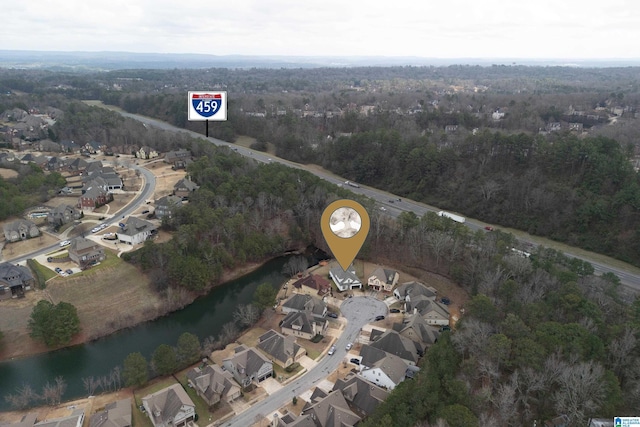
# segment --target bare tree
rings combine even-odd
[[[260,310],[256,306],[252,304],[240,304],[236,309],[233,314],[234,320],[239,323],[242,327],[247,326],[251,326],[256,323],[259,318],[260,314]]]
[[[15,394],[10,394],[5,396],[5,400],[13,407],[17,409],[23,409],[29,406],[33,403],[39,400],[39,396],[35,392],[31,386],[31,385],[25,383],[17,389]]]
[[[66,390],[67,385],[62,376],[55,377],[54,384],[47,382],[43,388],[41,397],[48,405],[53,406],[60,404],[63,395]]]
[[[239,332],[237,325],[233,322],[229,322],[224,324],[221,331],[219,335],[218,341],[222,348],[235,339]]]
[[[604,369],[600,364],[591,361],[580,363],[572,364],[565,367],[557,378],[557,382],[559,387],[554,394],[555,403],[555,407],[558,413],[563,413],[568,416],[572,425],[584,425],[587,416],[591,413],[597,413],[605,397],[606,391],[603,379]]]
[[[306,257],[302,256],[296,256],[289,258],[282,268],[282,273],[290,277],[296,276],[296,275],[305,271],[308,267],[308,261]]]
[[[82,378],[83,385],[86,391],[88,396],[93,396],[95,393],[100,384],[98,379],[97,379],[92,376],[88,377],[86,377]]]

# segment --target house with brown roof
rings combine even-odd
[[[397,283],[399,279],[399,274],[396,270],[386,269],[379,267],[372,274],[368,279],[367,283],[370,288],[377,291],[384,291],[391,292],[393,288]]]
[[[70,260],[76,263],[82,270],[93,264],[103,261],[106,257],[104,249],[100,244],[91,240],[80,237],[72,240],[68,250]]]
[[[40,236],[40,231],[38,227],[31,221],[23,219],[19,219],[4,225],[3,230],[4,230],[5,240],[8,242],[14,242]]]
[[[97,412],[90,417],[89,427],[132,427],[132,399],[122,399],[105,405],[104,410]]]
[[[35,280],[30,269],[25,266],[15,265],[8,262],[0,263],[0,300],[2,299],[15,298],[24,296],[25,291],[33,289],[35,285]]]
[[[196,413],[194,404],[180,384],[174,384],[157,392],[146,396],[142,398],[142,403],[154,427],[186,427],[187,424],[195,420]]]
[[[331,283],[326,279],[318,275],[314,274],[310,274],[306,276],[295,281],[292,285],[296,289],[298,293],[309,295],[316,295],[322,297],[330,293],[331,291]]]
[[[273,376],[273,364],[268,358],[258,351],[253,348],[248,348],[242,345],[235,348],[235,352],[232,357],[223,360],[223,368],[231,373],[236,381],[244,388],[248,386],[253,382],[259,383]]]
[[[91,212],[97,208],[106,204],[113,200],[113,195],[106,190],[99,179],[95,179],[84,186],[83,193],[79,198],[76,206],[81,210]]]
[[[266,355],[271,358],[273,362],[285,369],[294,363],[299,361],[306,354],[306,350],[296,343],[295,337],[291,336],[285,336],[272,329],[271,329],[258,338],[258,343],[256,347]]]
[[[188,178],[183,178],[177,182],[174,186],[174,196],[180,197],[184,200],[188,199],[193,191],[194,192],[200,187]]]
[[[302,311],[300,312],[292,312],[286,315],[284,319],[282,320],[281,329],[282,334],[295,336],[310,340],[317,335],[324,335],[328,326],[327,319],[314,316],[309,311]]]
[[[217,365],[208,365],[202,369],[196,366],[187,373],[187,378],[188,382],[201,398],[210,406],[222,401],[229,403],[241,396],[241,390],[234,380],[232,374],[228,371],[222,369]]]

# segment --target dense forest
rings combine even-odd
[[[4,179],[0,177],[0,214],[0,221],[10,217],[22,215],[26,209],[37,205],[48,200],[56,195],[60,188],[66,184],[66,180],[58,173],[45,174],[42,170],[34,164],[29,164],[25,165],[7,165],[13,167],[18,173],[16,177]]]

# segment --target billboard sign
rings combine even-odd
[[[215,121],[227,121],[227,92],[223,91],[188,91],[188,121],[204,121],[208,120]]]
[[[614,420],[614,427],[640,427],[640,417],[615,417]]]

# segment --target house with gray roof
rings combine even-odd
[[[355,270],[352,265],[345,271],[339,266],[332,267],[330,270],[330,276],[338,288],[341,292],[349,290],[357,289],[361,289],[363,285],[359,278],[357,276]]]
[[[174,186],[174,196],[181,197],[184,201],[190,197],[191,193],[199,189],[199,186],[188,178],[183,178],[177,182]]]
[[[75,207],[65,204],[61,204],[49,211],[47,218],[47,222],[54,226],[60,226],[81,218],[82,214],[81,210],[80,210]]]
[[[95,413],[90,419],[89,427],[132,427],[132,399],[124,399],[106,404],[103,410]]]
[[[235,353],[231,358],[223,359],[223,368],[231,373],[236,381],[244,388],[248,386],[253,382],[259,383],[268,378],[273,376],[273,365],[271,361],[261,353],[253,348],[248,348],[242,345],[235,348]]]
[[[293,294],[282,306],[282,312],[286,314],[293,312],[300,312],[304,311],[308,312],[314,316],[322,318],[326,316],[327,312],[327,304],[319,298],[304,294]]]
[[[30,269],[25,266],[15,265],[8,262],[2,262],[0,265],[0,300],[2,299],[15,298],[24,296],[25,291],[33,289],[35,285],[35,279]]]
[[[155,206],[155,216],[160,219],[166,217],[171,218],[174,213],[176,209],[182,207],[182,198],[177,196],[172,195],[168,195],[161,198],[156,201]]]
[[[411,340],[415,343],[419,355],[423,355],[426,350],[432,345],[436,343],[439,335],[439,332],[437,328],[428,324],[424,318],[417,313],[414,313],[405,318],[403,322],[393,324],[391,328],[402,336]]]
[[[449,325],[449,310],[447,306],[441,303],[431,299],[423,295],[416,296],[412,296],[410,300],[405,300],[405,310],[406,314],[418,313],[429,325]]]
[[[44,420],[35,424],[34,427],[82,427],[83,425],[85,415],[83,409],[75,409],[71,415],[64,417],[56,418],[48,420]]]
[[[14,242],[24,240],[31,238],[40,236],[40,231],[38,227],[31,221],[23,219],[19,219],[4,225],[3,230],[4,230],[5,240],[8,242]]]
[[[174,170],[180,169],[184,169],[191,160],[191,152],[184,149],[180,149],[175,151],[170,151],[165,154],[163,161],[166,163],[171,164]]]
[[[308,403],[303,408],[300,416],[310,415],[317,427],[349,427],[357,425],[362,419],[352,411],[340,390],[335,390],[328,393],[316,387]]]
[[[340,390],[342,394],[352,410],[362,418],[372,415],[375,409],[388,398],[389,392],[381,387],[353,373],[349,373],[345,378],[339,379],[335,382],[333,390]]]
[[[23,416],[19,422],[13,423],[6,423],[0,422],[0,427],[33,427],[37,420],[37,413],[28,413]]]
[[[90,163],[81,158],[76,158],[67,165],[67,168],[71,174],[75,175],[79,175],[85,171],[89,164]]]
[[[412,296],[422,295],[430,299],[436,300],[437,294],[437,290],[434,288],[415,281],[409,281],[411,282],[406,282],[397,287],[393,292],[394,296],[399,300],[403,301],[410,300]]]
[[[286,411],[282,417],[278,418],[275,427],[317,427],[317,425],[312,418],[310,414],[297,416],[293,413]]]
[[[370,366],[364,366],[359,373],[363,378],[379,386],[392,390],[401,382],[405,379],[406,372],[408,366],[404,360],[392,354],[385,353],[385,357],[375,362]]]
[[[104,247],[95,241],[80,237],[79,237],[72,240],[68,250],[70,260],[76,263],[82,270],[89,266],[102,261],[106,258]]]
[[[195,420],[196,413],[194,404],[180,384],[174,384],[157,392],[146,396],[142,398],[142,403],[154,427],[186,427],[187,424]]]
[[[370,346],[384,351],[389,354],[392,354],[399,357],[409,365],[413,365],[417,364],[419,357],[415,343],[411,340],[402,336],[393,330],[388,330],[380,334],[372,334]]]
[[[284,368],[286,368],[298,361],[306,354],[306,350],[296,343],[295,337],[291,336],[285,336],[271,329],[258,338],[258,343],[256,347],[266,355],[271,358],[273,362]]]
[[[328,321],[324,318],[317,317],[306,311],[299,312],[289,312],[282,321],[281,328],[282,334],[295,336],[310,340],[317,335],[324,335],[328,326]]]
[[[370,288],[377,291],[382,291],[391,292],[393,288],[397,283],[399,279],[399,274],[396,270],[386,269],[379,267],[372,274],[368,279],[367,283]]]
[[[142,243],[157,233],[157,228],[153,223],[133,216],[130,216],[117,233],[118,238],[120,242],[134,245]]]
[[[241,390],[234,380],[233,375],[228,371],[224,370],[217,365],[208,365],[202,369],[196,366],[187,373],[187,378],[188,382],[202,399],[210,406],[214,405],[221,401],[229,403],[241,397]]]

